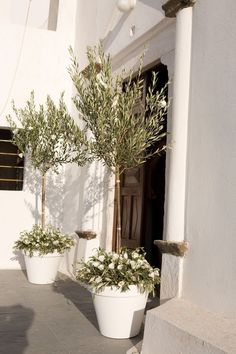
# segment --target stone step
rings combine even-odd
[[[231,354],[236,354],[236,319],[225,318],[205,310],[182,299],[171,299],[162,305],[147,312],[145,325],[142,354]]]

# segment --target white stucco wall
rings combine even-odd
[[[50,4],[50,0],[40,0],[40,2],[33,0],[30,4],[28,0],[9,0],[8,2],[10,18],[11,22],[15,24],[24,25],[25,23],[25,15],[27,11],[28,6],[30,5],[30,14],[28,22],[28,26],[32,27],[44,29],[42,28],[47,29],[48,23],[49,12]]]
[[[221,1],[209,0],[198,0],[194,8],[193,27],[192,68],[191,79],[188,168],[186,214],[186,238],[189,242],[190,248],[184,264],[183,297],[211,311],[217,312],[233,318],[236,314],[236,303],[235,299],[236,287],[236,254],[235,249],[236,219],[234,214],[236,198],[236,146],[235,141],[236,125],[235,114],[236,108],[235,93],[236,71],[235,61],[236,43],[235,39],[236,31],[235,15],[236,11],[236,2],[232,0]]]
[[[45,15],[46,0],[42,3],[37,0],[31,0],[32,8],[29,13],[29,25],[26,31],[23,44],[24,27],[21,23],[26,15],[28,1],[16,1],[0,0],[0,45],[1,49],[0,64],[1,89],[0,100],[0,126],[8,126],[4,116],[12,112],[11,107],[11,100],[14,99],[17,107],[23,107],[28,98],[31,90],[35,91],[36,102],[44,102],[48,93],[55,100],[59,99],[60,92],[65,91],[65,97],[71,109],[71,96],[72,88],[71,81],[67,72],[67,67],[69,63],[68,46],[74,44],[75,26],[76,0],[60,0],[57,27],[57,31],[50,31],[39,27]],[[31,228],[37,219],[40,208],[40,186],[35,175],[26,162],[25,181],[23,191],[0,191],[0,268],[19,268],[19,263],[12,250],[13,243],[18,237],[20,231]],[[47,220],[56,226],[62,226],[63,186],[62,173],[59,177],[49,176],[47,184],[47,205],[50,211]],[[22,9],[26,10],[23,15]]]

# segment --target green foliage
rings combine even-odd
[[[55,252],[63,254],[65,250],[69,250],[74,244],[74,240],[70,236],[62,234],[59,230],[49,226],[44,230],[39,225],[34,225],[32,231],[24,231],[20,233],[20,238],[15,242],[14,249],[23,250],[27,254],[32,257],[35,252],[41,255],[46,255],[46,254]]]
[[[153,74],[152,84],[143,102],[142,98],[143,92],[143,81],[141,77],[141,62],[138,74],[135,78],[132,70],[128,74],[124,71],[120,74],[114,75],[112,71],[112,63],[110,55],[105,55],[101,46],[97,48],[88,48],[87,53],[89,64],[85,72],[80,72],[78,63],[71,49],[70,51],[72,63],[69,72],[77,91],[77,95],[74,98],[74,102],[81,117],[86,123],[88,128],[92,132],[93,144],[93,152],[96,157],[104,162],[113,172],[118,167],[122,167],[120,173],[124,169],[134,167],[143,163],[152,155],[160,151],[157,149],[153,151],[153,147],[165,134],[163,127],[164,120],[168,105],[166,101],[165,91],[166,87],[154,94],[157,81],[157,74]]]
[[[82,262],[81,266],[77,268],[76,275],[76,279],[91,286],[96,291],[102,291],[106,286],[118,288],[122,291],[127,291],[130,285],[136,285],[141,293],[154,291],[155,285],[160,283],[159,269],[151,267],[149,263],[146,261],[145,256],[141,248],[132,251],[123,247],[119,253],[111,252],[107,252],[103,249],[99,248],[94,256],[93,256],[86,262]]]
[[[50,97],[51,96],[47,96],[47,100],[45,105],[40,105],[38,109],[35,107],[34,95],[33,91],[24,109],[17,109],[13,101],[13,110],[22,128],[17,128],[16,124],[10,116],[7,117],[14,134],[13,141],[23,153],[28,153],[34,168],[39,169],[43,175],[50,169],[57,173],[59,166],[65,163],[75,162],[81,165],[85,164],[88,159],[87,155],[89,146],[84,133],[76,124],[68,112],[62,94],[60,98],[58,108]]]

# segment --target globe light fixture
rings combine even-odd
[[[136,0],[118,0],[117,2],[117,6],[120,11],[123,12],[127,12],[131,10],[135,7],[136,3]]]

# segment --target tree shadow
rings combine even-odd
[[[65,179],[65,184],[63,204],[63,226],[64,232],[73,232],[76,230],[84,230],[89,229],[94,231],[98,234],[105,238],[107,230],[104,220],[104,216],[108,207],[108,195],[112,189],[109,184],[110,176],[110,172],[103,167],[101,163],[96,161],[92,165],[88,165],[81,168],[75,166],[71,166],[66,170]]]
[[[78,309],[97,330],[99,330],[95,312],[93,305],[91,293],[87,289],[83,287],[77,282],[60,274],[59,279],[54,283],[53,290],[58,293],[61,294],[68,300],[75,305]]]
[[[63,197],[63,174],[64,176],[63,168],[61,168],[60,174],[56,174],[50,171],[47,172],[46,177],[46,223],[60,229],[62,226]],[[34,219],[35,224],[39,224],[40,222],[41,193],[41,175],[39,171],[34,169],[28,161],[25,170],[25,191],[30,193],[34,199],[29,201],[25,200],[26,205],[30,211]]]
[[[88,221],[89,214],[91,214],[96,217],[100,210],[96,210],[95,208],[96,204],[100,202],[108,190],[109,188],[108,181],[108,177],[109,173],[107,171],[98,173],[99,167],[99,163],[95,161],[94,167],[94,171],[88,175],[87,184],[85,190],[84,209],[85,221]],[[104,176],[100,175],[104,172]]]
[[[54,174],[50,172],[49,172],[47,177],[46,196],[46,205],[48,209],[48,215],[47,219],[48,223],[59,229],[62,229],[63,223],[63,196],[64,190],[63,175],[64,175],[63,171],[59,174]]]
[[[64,265],[68,273],[72,275],[72,265],[77,261],[78,245],[78,238],[74,235],[75,230],[83,230],[90,229],[96,232],[101,241],[101,246],[105,247],[105,242],[107,230],[106,221],[106,213],[108,201],[108,195],[111,189],[109,185],[110,172],[102,166],[101,162],[95,161],[92,165],[88,165],[79,168],[76,164],[67,165],[65,169],[61,168],[61,173],[57,175],[49,171],[46,176],[46,223],[58,228],[63,232],[74,236],[76,243],[74,248],[65,255]],[[41,202],[41,174],[31,166],[29,161],[26,161],[25,180],[24,188],[27,196],[25,200],[25,203],[33,218],[35,224],[40,224]],[[22,269],[24,264],[19,253],[15,255],[20,264]]]
[[[83,228],[83,225],[90,224],[91,228],[96,226],[93,220],[100,215],[102,220],[102,214],[106,207],[107,195],[111,189],[109,184],[110,172],[98,161],[94,161],[93,163],[80,167],[75,164],[69,164],[61,168],[60,173],[56,174],[49,170],[46,175],[46,223],[63,230],[63,232],[70,233],[76,230]],[[24,190],[28,194],[25,203],[33,218],[35,224],[40,224],[41,204],[41,175],[39,171],[33,168],[28,158],[26,158],[25,167]]]
[[[5,307],[0,307],[0,353],[5,354],[23,354],[28,346],[27,331],[31,326],[33,322],[34,316],[34,311],[21,305],[17,304],[17,305]]]
[[[46,224],[51,225],[61,230],[63,223],[63,182],[63,168],[61,168],[61,173],[57,174],[53,173],[50,170],[46,175]],[[24,184],[25,198],[24,202],[27,208],[32,216],[33,222],[37,225],[41,223],[41,175],[39,171],[33,168],[33,167],[30,163],[29,159],[26,158],[25,171]],[[21,269],[25,269],[25,265],[23,257],[21,252],[15,250],[14,255],[11,259],[13,261],[17,260],[21,268]]]
[[[77,229],[81,228],[82,220],[82,216],[84,193],[85,179],[87,175],[87,171],[88,167],[86,165],[80,169],[75,165],[70,165],[72,166],[67,166],[65,173],[65,185],[63,203],[63,228],[65,232],[71,232]]]
[[[35,170],[30,163],[30,162],[26,155],[25,163],[24,180],[24,191],[26,192],[30,192],[30,193],[33,197],[33,202],[30,198],[30,201],[26,200],[25,201],[26,206],[27,206],[31,213],[34,219],[35,224],[38,224],[40,219],[40,210],[39,212],[40,204],[41,183],[39,171]]]

